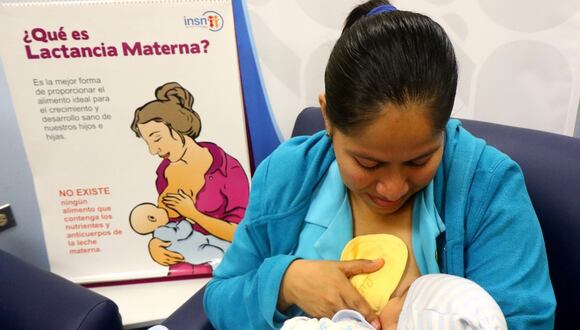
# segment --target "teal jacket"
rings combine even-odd
[[[466,131],[458,120],[451,120],[447,123],[444,156],[434,179],[435,204],[447,230],[438,242],[440,268],[442,272],[471,279],[486,289],[502,308],[510,330],[553,329],[556,302],[550,280],[544,243],[539,223],[526,189],[522,173],[518,165],[507,156]],[[312,193],[335,158],[331,141],[321,132],[309,137],[293,138],[284,143],[259,165],[253,178],[249,204],[244,218],[238,227],[233,242],[206,288],[204,306],[209,319],[217,330],[266,329],[279,328],[287,317],[275,310],[281,281],[287,267],[296,257],[291,254],[295,249]]]

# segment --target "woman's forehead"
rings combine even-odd
[[[166,124],[160,121],[159,121],[152,120],[145,123],[139,124],[137,125],[142,135],[145,136],[146,134],[150,134],[154,132],[165,132],[169,129]]]
[[[346,135],[337,142],[342,141],[346,149],[351,152],[364,156],[380,159],[394,159],[414,157],[429,151],[442,143],[442,133],[434,128],[431,118],[423,111],[416,109],[386,109],[379,116]]]

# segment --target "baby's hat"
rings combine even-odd
[[[413,282],[409,290],[400,315],[397,330],[412,330],[437,328],[452,329],[497,330],[507,330],[507,325],[501,309],[495,301],[484,289],[474,282],[464,278],[445,274],[430,274],[422,276]]]

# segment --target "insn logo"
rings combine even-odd
[[[214,11],[208,11],[203,13],[201,17],[192,17],[184,16],[184,25],[187,27],[206,28],[214,32],[220,31],[224,25],[224,21],[221,15]]]

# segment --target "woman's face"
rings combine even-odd
[[[327,125],[331,132],[337,161],[343,181],[349,190],[352,198],[358,199],[375,214],[388,215],[396,212],[417,192],[424,188],[433,178],[442,158],[444,142],[444,133],[433,129],[430,119],[420,105],[408,104],[402,109],[398,106],[388,105],[383,107],[381,115],[370,123],[351,132],[347,135]]]
[[[179,135],[175,131],[170,129],[167,125],[162,122],[150,121],[146,123],[137,125],[140,133],[143,139],[146,143],[149,149],[149,152],[153,155],[157,155],[162,158],[170,160],[172,162],[176,162],[182,159],[186,149]]]

